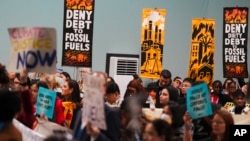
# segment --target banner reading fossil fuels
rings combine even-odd
[[[142,20],[141,41],[141,59],[140,76],[146,78],[154,78],[158,79],[162,70],[163,66],[162,64],[163,52],[164,41],[165,27],[165,23],[166,13],[165,9],[158,9],[155,8],[151,9],[143,9],[142,16]]]
[[[210,87],[213,80],[214,72],[214,47],[215,41],[214,41],[215,21],[212,19],[207,19],[203,18],[201,19],[192,19],[192,36],[190,52],[190,61],[188,71],[188,76],[196,81],[197,81],[201,80],[206,82]]]
[[[224,78],[247,78],[248,76],[247,61],[247,51],[248,29],[248,8],[246,7],[235,7],[231,8],[224,8],[223,29],[223,70]]]
[[[64,13],[64,18],[63,39],[63,44],[62,65],[65,66],[89,67],[92,67],[92,49],[93,31],[94,9],[94,0],[65,0]]]

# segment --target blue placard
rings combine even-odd
[[[36,105],[36,113],[40,115],[40,114],[44,114],[47,117],[51,119],[53,118],[54,109],[56,97],[56,92],[42,87],[39,87],[37,100]]]
[[[211,102],[209,97],[208,86],[206,83],[202,83],[197,85],[196,85],[188,89],[187,92],[186,98],[187,102],[187,110],[192,118],[193,119],[195,119],[211,115],[212,113],[212,109]]]

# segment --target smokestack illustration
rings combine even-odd
[[[148,32],[147,27],[145,27],[144,34],[144,40],[147,40],[148,39],[147,35],[148,37]]]
[[[159,31],[159,43],[161,43],[161,28]]]
[[[155,26],[155,42],[157,42],[158,30],[158,26]]]
[[[149,21],[149,39],[151,39],[152,35],[151,37],[152,33],[152,21]]]

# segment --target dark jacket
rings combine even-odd
[[[160,103],[160,94],[161,90],[165,87],[161,87],[159,85],[159,80],[155,82],[153,82],[148,84],[146,89],[149,91],[154,90],[156,93],[156,105],[155,103],[156,108],[160,108],[163,106]],[[167,85],[169,86],[165,86],[169,88],[167,89],[170,90],[170,100],[173,101],[177,102],[178,101],[179,93],[178,95],[178,90],[171,85]]]
[[[94,140],[97,141],[119,141],[120,137],[120,126],[121,128],[120,121],[120,114],[118,110],[118,109],[110,107],[105,104],[104,103],[105,117],[107,128],[107,130],[101,130],[101,132],[98,137]],[[81,109],[78,114],[77,120],[79,121],[74,125],[76,125],[74,129],[74,138],[79,140],[80,141],[90,141],[91,137],[86,133],[86,129],[81,130]]]

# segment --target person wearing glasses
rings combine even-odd
[[[219,110],[215,112],[212,120],[211,121],[211,126],[212,130],[209,137],[205,138],[204,138],[200,141],[229,141],[229,129],[230,125],[234,125],[234,120],[232,116],[232,114],[227,111],[223,110]],[[192,124],[192,120],[189,114],[187,112],[183,117],[183,118],[185,125],[186,128],[184,132],[183,141],[192,141],[194,140],[193,135],[191,128],[189,128]]]

